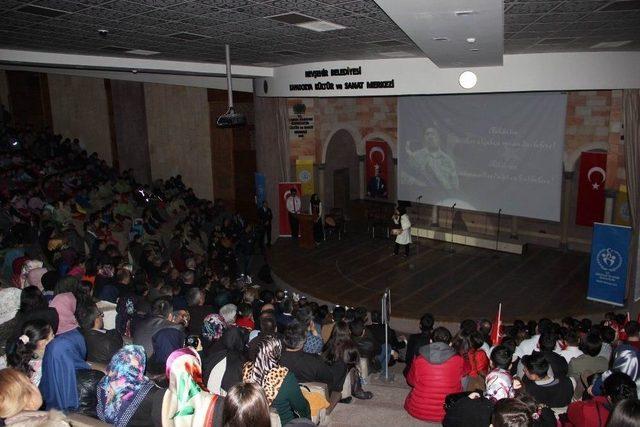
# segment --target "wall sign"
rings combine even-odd
[[[290,107],[289,122],[290,140],[294,140],[297,138],[305,138],[309,133],[313,134],[314,126],[314,116],[306,113],[306,105],[302,103],[298,103]]]
[[[358,76],[362,76],[362,65],[355,67],[350,67],[313,69],[304,71],[304,79],[312,79],[312,81],[294,82],[289,84],[289,90],[292,92],[312,92],[316,91],[320,92],[350,90],[375,89],[387,89],[396,87],[394,79],[388,80],[365,80]],[[324,79],[328,77],[341,77],[339,82]],[[349,78],[354,75],[353,81]],[[346,76],[348,80],[344,81]]]

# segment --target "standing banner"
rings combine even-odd
[[[577,204],[576,221],[576,225],[591,226],[596,222],[602,222],[604,219],[606,167],[607,157],[606,153],[590,152],[583,152],[580,159],[579,182]]]
[[[610,224],[594,223],[591,251],[591,258],[587,299],[611,304],[623,307],[626,293],[627,268],[629,259],[629,252],[631,237],[631,227]]]
[[[296,175],[297,179],[302,185],[302,189],[305,195],[311,195],[315,193],[314,177],[313,168],[314,161],[312,157],[301,157],[296,160]]]
[[[618,192],[616,196],[614,208],[614,223],[618,225],[623,225],[630,226],[631,224],[630,208],[629,203],[627,185],[620,185]]]
[[[368,197],[381,198],[388,198],[388,166],[389,148],[386,142],[382,141],[367,141],[365,145],[366,151],[366,181],[367,185],[366,192]]]
[[[263,203],[266,199],[266,178],[264,174],[257,172],[254,174],[255,180],[255,184],[256,204],[258,208],[262,206]]]
[[[300,182],[282,182],[278,184],[279,204],[279,224],[280,236],[291,236],[291,232],[288,217],[288,213],[286,205],[286,201],[289,196],[291,188],[295,188],[297,191],[299,197],[302,198],[302,186]]]

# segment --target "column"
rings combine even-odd
[[[358,182],[359,188],[358,192],[359,196],[359,199],[363,200],[365,196],[365,174],[365,155],[360,155],[358,156],[359,164],[359,184]]]

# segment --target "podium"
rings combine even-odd
[[[314,235],[313,234],[314,216],[311,214],[297,214],[297,218],[299,222],[299,229],[300,233],[299,246],[306,249],[311,249],[315,247]]]

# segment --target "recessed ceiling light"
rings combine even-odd
[[[436,41],[448,41],[449,39],[449,38],[442,36],[436,36],[438,37],[433,37],[433,40]]]
[[[293,25],[297,25],[303,23],[310,22],[319,20],[316,18],[311,17],[298,13],[287,13],[283,14],[264,17],[266,18]]]
[[[590,46],[590,48],[595,49],[600,49],[617,48],[628,44],[632,42],[632,40],[628,40],[624,41],[604,42],[603,42]]]
[[[477,78],[476,74],[470,71],[465,71],[459,75],[459,82],[460,86],[466,89],[470,89],[474,87],[477,83]]]
[[[474,10],[463,10],[459,11],[455,11],[455,15],[458,16],[463,16],[472,15],[476,13]]]
[[[476,38],[472,37],[470,37],[465,40],[469,43],[474,43],[476,42]]]
[[[158,54],[161,52],[147,50],[141,49],[132,49],[134,50],[129,50],[125,52],[127,53],[137,55],[149,56]]]
[[[471,52],[477,52],[480,50],[477,48],[473,48],[469,49]]]
[[[344,29],[347,27],[327,21],[319,20],[317,21],[313,21],[294,25],[298,27],[303,28],[317,32],[324,32]]]

